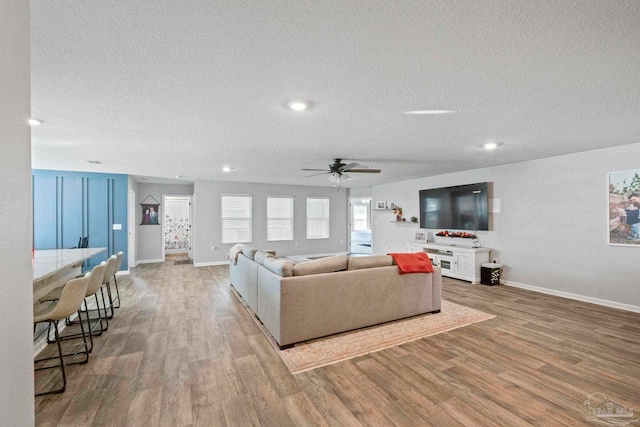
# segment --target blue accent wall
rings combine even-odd
[[[89,247],[107,247],[107,252],[93,257],[85,262],[84,269],[89,269],[121,250],[124,254],[120,270],[128,270],[127,190],[128,176],[120,174],[109,174],[45,170],[32,170],[33,204],[33,249],[59,249],[76,247],[80,237],[89,237]],[[113,230],[113,224],[122,224],[122,230]]]

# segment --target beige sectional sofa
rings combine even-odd
[[[351,257],[342,255],[303,262],[275,258],[274,254],[246,247],[238,254],[237,263],[230,262],[230,282],[246,304],[256,315],[282,349],[299,342],[421,314],[440,311],[442,282],[440,267],[434,267],[434,273],[417,273],[400,275],[390,256]]]

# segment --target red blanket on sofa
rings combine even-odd
[[[416,273],[426,273],[435,272],[431,262],[426,253],[422,252],[417,252],[415,253],[388,253],[392,257],[399,268],[399,274]]]

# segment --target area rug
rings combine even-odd
[[[308,341],[296,345],[292,348],[280,350],[277,344],[258,319],[252,316],[262,331],[288,367],[293,375],[392,347],[490,319],[496,316],[450,302],[442,300],[441,313],[427,314],[348,332]]]

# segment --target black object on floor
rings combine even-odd
[[[178,265],[191,264],[193,263],[193,260],[191,259],[187,259],[185,260],[178,260],[174,261],[174,265]]]

